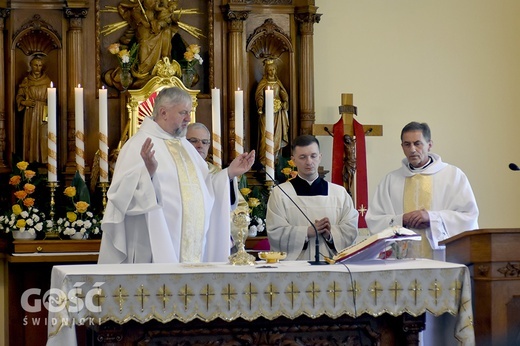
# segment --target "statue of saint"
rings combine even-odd
[[[155,64],[165,57],[170,58],[172,49],[171,39],[179,30],[178,19],[175,15],[178,0],[142,0],[139,2],[124,0],[119,3],[117,8],[121,16],[128,24],[128,28],[120,40],[122,44],[130,46],[131,41],[139,44],[138,49],[138,63],[134,65],[131,72],[134,79],[133,87],[142,87],[152,76],[151,74]],[[117,76],[120,72],[119,68],[104,73],[107,84],[117,86],[118,82]]]
[[[288,132],[289,122],[288,111],[289,97],[287,92],[277,75],[277,69],[276,65],[272,59],[268,59],[264,61],[264,74],[257,87],[255,94],[256,105],[259,118],[259,158],[261,163],[265,165],[265,154],[266,150],[265,131],[266,120],[265,115],[265,91],[268,87],[273,90],[274,98],[274,130],[273,139],[274,145],[273,152],[275,160],[279,156],[280,150],[288,144]]]
[[[16,102],[18,111],[23,113],[23,132],[17,137],[23,139],[23,161],[32,162],[47,163],[47,149],[48,145],[47,138],[47,90],[50,86],[51,80],[45,73],[44,68],[44,62],[41,56],[36,55],[30,62],[30,70],[28,74],[20,83],[16,97]]]

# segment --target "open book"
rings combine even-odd
[[[347,247],[339,252],[331,258],[325,258],[330,264],[346,262],[355,262],[367,260],[372,260],[378,258],[379,254],[385,250],[387,246],[396,241],[409,240],[421,240],[421,236],[418,234],[408,229],[401,227],[390,227],[359,242]]]

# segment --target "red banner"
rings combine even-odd
[[[339,185],[343,186],[343,176],[344,154],[344,144],[343,140],[344,132],[344,126],[343,119],[341,116],[339,120],[333,127],[333,140],[332,163],[331,182]]]
[[[367,228],[365,217],[368,206],[368,192],[367,175],[366,152],[365,133],[362,125],[354,119],[353,121],[354,133],[356,140],[356,205],[359,212],[358,228]]]

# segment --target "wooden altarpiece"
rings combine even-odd
[[[314,0],[200,0],[190,1],[178,0],[178,7],[195,8],[198,14],[183,14],[183,20],[192,27],[200,28],[202,34],[198,40],[184,33],[183,40],[188,44],[196,43],[201,45],[201,54],[205,62],[199,67],[200,83],[189,88],[201,90],[197,97],[199,103],[196,118],[211,128],[211,103],[210,90],[215,87],[222,90],[222,117],[223,164],[227,163],[232,159],[234,144],[234,91],[239,88],[245,91],[244,110],[244,150],[257,149],[259,137],[257,107],[254,101],[254,93],[263,73],[263,63],[266,58],[275,58],[278,69],[278,76],[288,92],[289,139],[303,133],[310,133],[315,118],[314,103],[314,87],[313,26],[321,20]],[[87,180],[89,175],[89,167],[97,150],[98,111],[97,106],[98,89],[105,83],[104,75],[109,67],[117,64],[117,60],[106,51],[110,43],[117,41],[122,32],[104,32],[107,24],[119,23],[121,19],[114,8],[121,2],[130,0],[52,0],[28,3],[22,0],[0,1],[0,29],[4,36],[0,43],[0,95],[11,101],[0,104],[0,171],[8,173],[12,164],[11,153],[20,153],[20,116],[14,101],[18,84],[26,72],[30,55],[41,51],[46,54],[47,72],[58,91],[58,168],[60,180],[68,180],[75,172],[74,133],[74,87],[80,84],[85,90],[85,155]],[[122,121],[126,112],[126,104],[120,101],[122,91],[109,87],[109,148],[116,148],[126,125]]]

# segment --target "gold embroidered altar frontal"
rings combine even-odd
[[[193,320],[212,321],[219,318],[229,322],[239,318],[251,321],[261,317],[271,320],[281,316],[293,319],[303,315],[315,318],[325,315],[334,318],[346,315],[356,317],[365,314],[379,316],[386,313],[395,316],[405,313],[418,316],[428,311],[437,316],[448,313],[456,316],[455,337],[464,345],[475,345],[474,337],[469,270],[465,265],[422,259],[412,260],[375,261],[369,263],[342,265],[312,266],[305,262],[288,261],[270,265],[260,262],[255,266],[237,266],[215,263],[187,264],[142,264],[54,266],[52,274],[51,290],[54,298],[48,300],[55,305],[49,308],[49,345],[71,345],[75,343],[75,329],[72,325],[90,322],[100,324],[110,320],[120,324],[133,320],[142,323],[152,320],[167,322],[174,320],[188,322]]]

